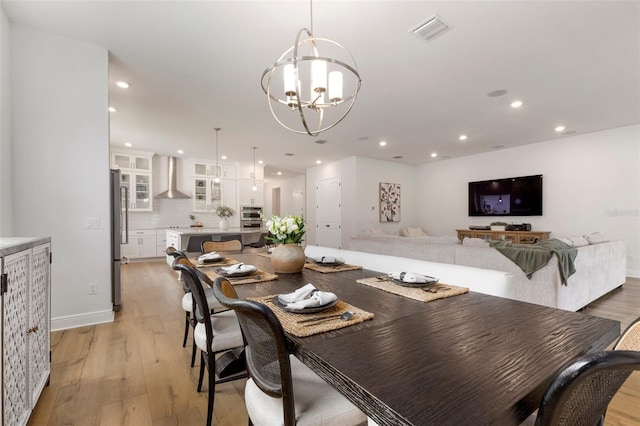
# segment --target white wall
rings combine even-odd
[[[11,154],[11,129],[10,125],[11,121],[10,88],[10,24],[1,6],[0,7],[0,236],[8,237],[13,236],[13,227],[11,207],[12,203]]]
[[[52,328],[112,320],[109,221],[109,144],[108,99],[108,52],[102,48],[13,24],[11,28],[12,113],[12,133],[14,198],[13,209],[15,236],[51,236],[53,257],[52,272]],[[85,229],[87,217],[99,218],[100,229]],[[97,283],[97,295],[88,295],[88,285],[91,281]]]
[[[311,226],[306,238],[307,244],[315,244],[316,184],[318,180],[341,176],[342,188],[342,201],[341,205],[342,215],[342,247],[348,247],[350,239],[361,230],[374,227],[381,228],[387,233],[397,233],[401,227],[417,226],[416,205],[416,179],[417,173],[415,167],[398,163],[359,157],[350,157],[346,159],[308,169],[306,181],[307,189],[307,219]],[[393,223],[379,223],[379,182],[396,183],[401,185],[401,221]]]
[[[543,174],[543,216],[506,218],[509,223],[531,223],[534,230],[551,231],[553,236],[582,234],[600,231],[611,239],[626,240],[628,255],[628,275],[640,277],[640,126],[634,125],[605,131],[553,140],[536,144],[422,165],[418,169],[419,190],[417,195],[420,226],[437,235],[455,235],[455,229],[466,228],[470,225],[489,225],[490,218],[468,217],[467,194],[467,182],[497,178]]]
[[[306,218],[305,194],[306,194],[306,175],[299,175],[290,178],[282,179],[270,179],[265,181],[264,192],[264,216],[267,221],[273,214],[273,202],[272,191],[276,188],[280,188],[280,216],[293,215],[302,215]],[[296,198],[301,196],[303,197],[302,202]],[[303,210],[299,211],[298,206],[302,205]]]

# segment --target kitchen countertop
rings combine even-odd
[[[199,228],[174,228],[166,229],[167,232],[174,232],[180,235],[186,235],[209,234],[247,234],[264,232],[268,231],[264,228],[231,228],[227,230],[222,230],[218,228]]]

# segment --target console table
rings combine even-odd
[[[519,244],[532,244],[538,241],[549,239],[550,232],[546,231],[502,231],[480,230],[462,229],[464,230],[456,230],[458,238],[461,242],[465,237],[474,238],[479,238],[487,240],[501,240]]]

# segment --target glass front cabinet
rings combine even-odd
[[[193,212],[207,212],[215,210],[222,202],[222,182],[215,182],[215,179],[207,178],[194,178],[194,186],[193,191],[194,195],[193,200]]]
[[[153,207],[152,178],[152,163],[153,153],[139,152],[115,152],[111,154],[111,164],[112,168],[120,169],[121,175],[121,186],[127,187],[127,198],[126,201],[123,194],[122,206],[127,205],[129,211],[151,212]]]

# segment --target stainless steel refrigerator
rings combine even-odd
[[[110,170],[111,237],[111,252],[112,302],[114,311],[120,311],[122,304],[121,279],[121,265],[127,262],[128,258],[121,256],[121,244],[128,244],[128,212],[129,198],[128,187],[121,184],[120,170]]]

